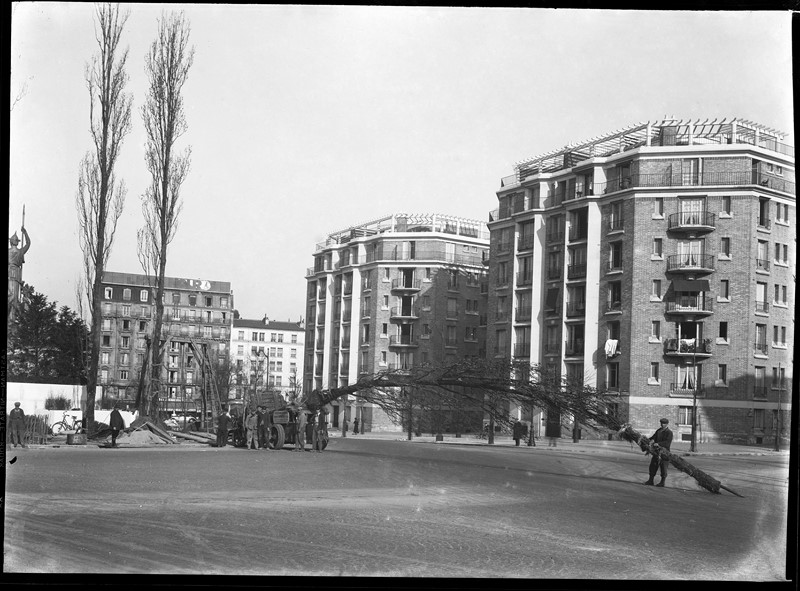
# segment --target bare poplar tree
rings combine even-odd
[[[121,13],[118,5],[99,5],[95,14],[95,34],[99,50],[86,65],[85,77],[90,97],[90,132],[94,146],[85,155],[80,165],[76,203],[83,256],[85,289],[91,315],[86,414],[84,423],[90,431],[93,427],[102,316],[101,311],[102,281],[106,263],[110,254],[118,219],[122,212],[127,191],[124,182],[115,176],[115,167],[123,141],[131,128],[132,96],[124,91],[129,78],[126,71],[128,49],[120,49],[120,41],[129,12]]]
[[[180,191],[189,171],[191,148],[180,154],[176,151],[175,143],[187,130],[183,100],[181,92],[193,61],[194,49],[188,46],[190,27],[183,12],[163,14],[159,21],[158,35],[145,58],[145,70],[150,81],[146,101],[142,108],[142,115],[147,137],[145,160],[152,179],[141,199],[145,225],[137,233],[139,259],[145,272],[152,281],[151,290],[155,303],[155,315],[151,336],[150,391],[147,397],[137,396],[140,415],[156,416],[159,406],[159,394],[163,352],[161,333],[164,308],[163,295],[168,246],[174,237],[182,205]]]

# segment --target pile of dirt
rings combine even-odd
[[[168,444],[163,438],[159,437],[147,429],[141,429],[127,433],[121,433],[117,439],[117,444],[120,445],[138,446],[161,445],[166,445]]]

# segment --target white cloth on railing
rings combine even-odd
[[[612,339],[607,339],[605,346],[605,352],[607,357],[615,356],[618,344],[618,340]]]

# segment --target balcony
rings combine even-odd
[[[768,314],[769,312],[769,303],[765,301],[755,301],[755,313]]]
[[[687,383],[670,383],[670,396],[677,397],[685,397],[690,398],[695,396],[696,393],[697,398],[705,398],[705,385],[699,385],[696,391],[693,386]]]
[[[553,243],[562,243],[564,239],[564,231],[551,231],[546,234],[546,241],[548,244]]]
[[[565,356],[583,356],[584,352],[584,343],[582,339],[577,339],[573,341],[565,341],[565,347],[564,352]]]
[[[622,305],[621,301],[616,300],[614,301],[610,301],[606,303],[606,313],[622,312]]]
[[[532,274],[528,273],[529,274],[523,273],[518,273],[516,277],[516,283],[517,287],[520,287],[532,285],[533,281]]]
[[[623,266],[621,260],[617,259],[618,260],[609,260],[607,270],[609,272],[619,272],[623,271]]]
[[[394,291],[415,292],[420,291],[421,287],[421,279],[408,280],[400,279],[393,279],[391,286],[391,290]]]
[[[572,242],[583,241],[587,239],[587,232],[586,228],[576,228],[574,227],[570,229],[569,236],[569,241]]]
[[[514,357],[526,358],[530,358],[530,343],[517,343],[514,347]]]
[[[568,266],[567,273],[567,279],[578,279],[585,278],[586,276],[587,265],[585,264],[573,264]]]
[[[785,180],[781,177],[752,171],[739,171],[737,172],[706,172],[702,174],[690,173],[663,173],[633,174],[610,180],[606,183],[595,183],[595,190],[597,194],[607,194],[632,188],[688,187],[695,186],[758,186],[795,195],[795,182]]]
[[[410,335],[391,335],[389,338],[389,346],[406,347],[419,347],[418,340]]]
[[[669,216],[668,221],[668,230],[675,232],[686,232],[695,234],[711,232],[715,229],[716,215],[707,211],[701,211],[697,212],[680,212]]]
[[[418,319],[418,312],[410,306],[406,307],[391,307],[390,314],[390,320],[414,320]]]
[[[394,372],[398,372],[409,371],[413,369],[413,364],[409,362],[403,363],[392,363],[388,364],[388,371]]]
[[[559,355],[561,352],[561,345],[558,343],[546,343],[544,346],[544,355]]]
[[[560,266],[558,267],[549,267],[547,270],[547,279],[557,279],[561,278],[562,270]]]
[[[535,240],[535,236],[532,235],[528,236],[520,236],[518,240],[518,251],[524,251],[533,249]]]
[[[532,315],[532,311],[530,307],[517,307],[515,314],[515,320],[518,322],[530,322]]]
[[[756,271],[769,272],[770,270],[770,261],[765,259],[759,259],[755,259],[756,267]]]
[[[679,273],[710,273],[714,271],[714,258],[712,255],[698,254],[679,254],[675,255],[671,255],[667,257],[667,271]]]
[[[706,358],[712,355],[712,343],[711,339],[703,339],[696,347],[696,339],[692,338],[688,339],[682,339],[673,338],[665,340],[664,347],[664,355],[692,358],[690,357]]]
[[[768,355],[769,349],[769,345],[765,342],[755,342],[754,345],[754,353],[758,355]]]
[[[578,302],[568,302],[566,312],[567,317],[576,317],[585,315],[585,301],[580,301]]]
[[[618,219],[613,219],[609,220],[608,229],[609,232],[613,232],[622,231],[624,228],[624,220],[620,218],[616,218]]]
[[[695,316],[706,316],[713,313],[712,299],[699,296],[681,296],[673,299],[665,301],[665,314],[685,314]]]

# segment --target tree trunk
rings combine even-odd
[[[630,425],[624,425],[618,434],[621,438],[627,441],[637,444],[644,452],[668,461],[679,470],[687,474],[696,480],[700,486],[713,493],[720,494],[720,488],[724,489],[739,497],[743,496],[724,486],[717,480],[705,473],[686,461],[650,440],[649,438],[633,429]]]

